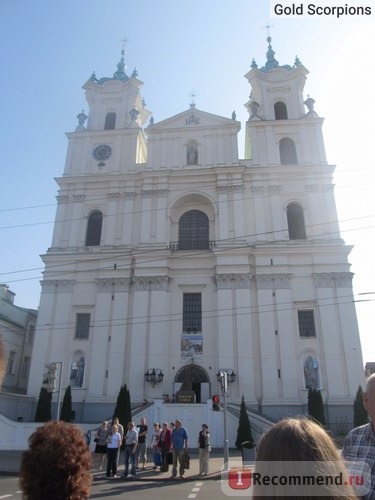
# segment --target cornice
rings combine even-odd
[[[247,274],[216,274],[213,279],[216,285],[217,289],[249,289],[252,276],[246,273]]]
[[[96,284],[99,292],[121,292],[128,291],[130,282],[130,277],[126,278],[99,278],[95,279]]]
[[[216,190],[220,193],[221,192],[239,192],[244,190],[245,188],[244,184],[231,184],[226,185],[220,185],[216,186]]]
[[[341,273],[314,273],[313,276],[315,284],[319,288],[352,288],[353,273],[347,272]]]
[[[48,280],[43,280],[40,282],[42,287],[42,292],[47,293],[62,292],[69,293],[73,291],[76,280],[50,280],[46,279]]]
[[[255,276],[257,289],[259,290],[272,289],[291,289],[291,280],[292,274],[259,274]]]
[[[168,276],[151,276],[147,277],[134,277],[134,285],[136,291],[169,291],[169,284],[172,279]]]

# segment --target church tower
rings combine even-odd
[[[245,156],[251,160],[251,180],[258,241],[255,247],[258,294],[262,294],[259,304],[268,304],[275,317],[266,319],[267,314],[260,314],[260,347],[263,383],[286,403],[289,398],[287,386],[295,378],[296,367],[303,375],[302,384],[293,388],[301,394],[308,388],[320,389],[329,412],[337,418],[344,405],[349,403],[354,390],[352,380],[362,384],[363,374],[362,357],[352,289],[352,278],[348,258],[351,249],[341,238],[335,203],[333,178],[334,166],[327,163],[322,132],[323,120],[314,109],[315,100],[303,93],[308,72],[297,56],[293,65],[279,65],[269,37],[265,65],[259,68],[253,58],[250,71],[245,75],[251,86],[250,99],[245,105],[249,113],[246,129]],[[271,381],[272,376],[266,365],[271,358],[276,365],[278,375],[274,386]],[[265,390],[262,395],[263,402],[271,393]],[[294,322],[296,330],[293,335],[291,327]],[[294,317],[291,324],[287,316]],[[292,359],[299,362],[289,364]],[[267,327],[263,322],[270,321]]]
[[[98,79],[94,73],[84,85],[89,111],[79,113],[77,130],[67,134],[69,143],[64,173],[58,180],[57,211],[52,244],[43,258],[45,267],[28,394],[35,397],[39,392],[44,364],[58,361],[63,365],[62,386],[71,385],[77,421],[98,421],[111,415],[121,384],[127,383],[133,403],[160,400],[189,386],[195,403],[205,403],[221,391],[217,376],[224,369],[229,375],[230,389],[229,404],[237,405],[243,394],[248,405],[275,418],[305,412],[309,388],[321,390],[330,424],[352,417],[352,402],[359,384],[363,384],[363,367],[348,258],[350,249],[340,237],[333,188],[334,166],[327,163],[322,132],[323,119],[315,112],[313,99],[303,93],[308,72],[297,57],[293,66],[278,64],[269,37],[266,64],[259,69],[254,60],[246,76],[251,87],[246,128],[246,159],[239,159],[237,135],[241,126],[234,116],[224,117],[205,112],[192,103],[189,108],[156,124],[139,93],[142,85],[136,74],[126,75],[124,51],[113,77]],[[166,412],[169,405],[161,405],[158,411]]]

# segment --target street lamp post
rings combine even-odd
[[[62,382],[63,368],[63,363],[62,361],[60,362],[56,362],[56,364],[60,364],[59,384],[58,393],[57,413],[56,421],[57,419],[57,422],[60,418],[61,404]]]
[[[223,395],[224,422],[224,441],[223,445],[224,463],[224,470],[226,471],[228,470],[229,454],[229,449],[227,435],[227,402],[226,398],[228,393],[228,383],[234,382],[236,378],[235,372],[231,369],[220,369],[217,375],[217,381],[220,382],[221,388]]]
[[[227,390],[228,379],[226,370],[221,369],[219,372],[220,376],[221,387],[223,394],[224,419],[224,441],[223,445],[224,461],[224,470],[228,470],[229,452],[229,448],[227,436],[227,404],[226,400]]]

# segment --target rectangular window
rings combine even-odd
[[[315,337],[316,335],[314,319],[314,310],[298,310],[298,320],[300,337]]]
[[[90,319],[90,313],[77,313],[76,316],[76,321],[75,338],[78,339],[88,339],[89,337]]]
[[[21,374],[23,378],[28,378],[29,374],[30,362],[30,358],[29,356],[25,356],[23,362],[22,368],[22,372]]]
[[[201,293],[183,293],[183,333],[197,333],[202,331],[202,312],[201,297]]]
[[[7,369],[7,373],[8,375],[12,375],[14,372],[15,368],[15,364],[16,352],[14,351],[10,351],[8,360]]]

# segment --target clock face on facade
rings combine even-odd
[[[108,145],[103,144],[95,147],[93,151],[93,156],[96,160],[101,161],[107,160],[111,155],[112,154],[112,150],[110,146]]]

